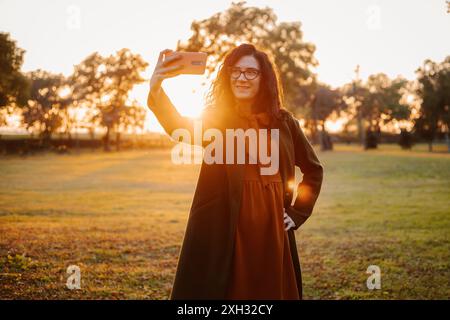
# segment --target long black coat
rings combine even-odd
[[[233,256],[235,233],[240,208],[242,189],[243,165],[233,164],[207,164],[203,161],[190,212],[170,299],[223,299],[227,288]],[[323,176],[323,168],[313,148],[307,139],[294,116],[286,111],[284,121],[279,121],[279,169],[283,182],[284,202],[287,213],[294,221],[296,226],[288,231],[291,252],[300,297],[302,297],[302,289],[301,272],[294,231],[300,227],[311,214],[321,188]],[[193,136],[193,120],[180,115],[162,89],[156,97],[149,95],[148,105],[166,132],[170,135],[177,127],[189,130]],[[244,128],[243,120],[232,111],[224,112],[212,107],[205,109],[202,116],[203,131],[209,128]],[[293,201],[293,183],[295,179],[295,166],[299,167],[303,174],[303,178],[297,189],[297,198]]]

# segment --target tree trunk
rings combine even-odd
[[[432,140],[429,140],[428,145],[428,151],[431,152],[432,152]]]
[[[41,147],[46,148],[50,147],[49,146],[50,138],[51,133],[49,131],[48,126],[46,123],[42,123],[41,126],[40,141]]]
[[[75,129],[75,147],[78,152],[79,150],[79,137],[78,126],[76,126]],[[69,134],[70,136],[72,135],[70,134]]]
[[[91,150],[94,151],[95,151],[95,127],[94,129],[91,125],[91,127],[89,127],[89,133],[91,144]]]
[[[109,141],[110,139],[110,126],[107,126],[107,130],[104,137],[103,136],[104,150],[105,151],[107,152],[110,151]]]
[[[121,136],[119,131],[116,131],[116,151],[120,151],[120,140]]]
[[[448,129],[447,128],[447,132],[445,134],[445,138],[447,145],[448,149],[448,153],[450,153],[450,141]]]
[[[320,136],[320,140],[321,150],[324,151],[333,150],[333,146],[330,135],[329,134],[326,130],[325,127],[325,121],[323,121],[321,127]]]
[[[314,100],[312,103],[312,128],[311,132],[312,136],[312,142],[313,144],[317,144],[318,142],[317,131],[317,120],[316,105],[316,101],[314,98]]]
[[[312,120],[311,129],[311,141],[313,145],[318,144],[317,123],[317,121],[316,120]]]
[[[46,148],[50,147],[51,133],[49,131],[45,130],[42,137],[42,145],[45,149]]]
[[[365,132],[362,115],[361,112],[361,105],[358,109],[357,122],[358,126],[358,130],[360,142],[360,143],[363,147],[365,144]]]

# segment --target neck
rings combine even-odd
[[[236,103],[237,107],[244,111],[249,112],[249,113],[252,112],[252,108],[253,100],[236,100]]]

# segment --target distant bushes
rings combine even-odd
[[[78,139],[56,138],[50,140],[44,144],[42,140],[37,138],[17,137],[0,136],[0,154],[19,154],[24,155],[33,154],[45,151],[52,151],[59,154],[66,154],[78,149],[90,149],[94,150],[103,148],[103,143],[101,139]],[[139,136],[124,138],[121,139],[119,148],[117,148],[115,139],[110,142],[113,150],[147,149],[154,148],[167,148],[173,146],[175,143],[167,136],[161,135],[161,137],[139,137]]]

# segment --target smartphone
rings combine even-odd
[[[199,75],[204,74],[206,68],[207,54],[203,52],[178,52],[181,56],[181,58],[170,63],[167,65],[181,65],[184,67],[178,71],[181,74],[190,74]],[[169,56],[176,52],[172,52],[164,55],[164,59]]]

